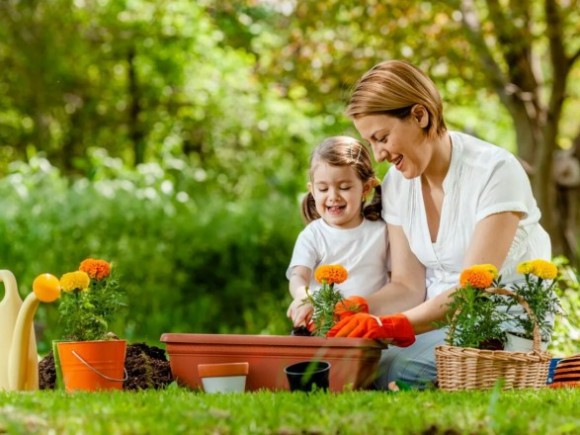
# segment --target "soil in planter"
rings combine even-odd
[[[504,343],[499,339],[490,339],[479,343],[478,349],[485,350],[493,350],[491,351],[499,350],[503,350],[504,348]]]
[[[155,389],[160,389],[165,387],[173,381],[170,365],[166,357],[165,351],[159,347],[149,346],[144,343],[136,343],[127,345],[125,367],[128,375],[128,379],[123,386],[123,390],[134,390],[154,388]],[[55,389],[56,375],[53,353],[51,352],[39,362],[39,383],[40,389]]]

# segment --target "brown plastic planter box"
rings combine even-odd
[[[330,391],[339,391],[345,389],[363,389],[369,386],[374,378],[381,353],[381,348],[374,340],[354,338],[333,338],[290,336],[165,333],[160,340],[165,343],[169,356],[172,373],[179,383],[195,389],[202,388],[197,369],[197,364],[240,362],[249,362],[249,372],[246,383],[246,391],[263,389],[276,390],[288,390],[289,386],[284,370],[285,366],[301,361],[314,359],[327,361],[331,364],[330,377]]]

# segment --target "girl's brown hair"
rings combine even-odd
[[[313,171],[316,163],[322,161],[333,166],[348,166],[354,169],[355,172],[364,185],[370,184],[374,191],[372,197],[367,201],[363,200],[362,211],[363,216],[367,219],[373,221],[379,220],[381,216],[382,205],[381,200],[381,187],[380,182],[377,178],[373,167],[370,154],[366,147],[356,139],[346,136],[335,136],[326,139],[318,146],[314,150],[311,155],[310,162],[310,171],[309,178],[312,180]],[[317,212],[313,195],[309,192],[304,198],[302,202],[302,215],[306,223],[308,223],[321,217]]]
[[[436,86],[428,76],[409,62],[397,60],[381,62],[364,74],[355,86],[346,110],[346,115],[352,119],[358,118],[370,115],[386,114],[403,120],[410,114],[413,107],[418,104],[424,107],[429,114],[429,124],[424,130],[427,135],[433,137],[440,136],[447,130],[443,116],[442,100]]]

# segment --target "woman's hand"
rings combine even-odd
[[[369,306],[367,301],[365,298],[358,296],[352,296],[338,302],[335,306],[334,312],[334,316],[340,320],[359,312],[365,313],[369,313]]]
[[[412,345],[415,341],[415,335],[413,327],[408,319],[404,314],[400,313],[388,316],[379,317],[373,316],[367,313],[356,313],[341,320],[327,333],[327,337],[350,337],[367,338],[383,340],[388,339],[396,346],[405,347]]]

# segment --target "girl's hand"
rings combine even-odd
[[[310,323],[313,311],[313,306],[309,302],[305,302],[301,299],[294,299],[290,305],[287,311],[287,315],[292,321],[294,327],[302,326],[306,326]]]

